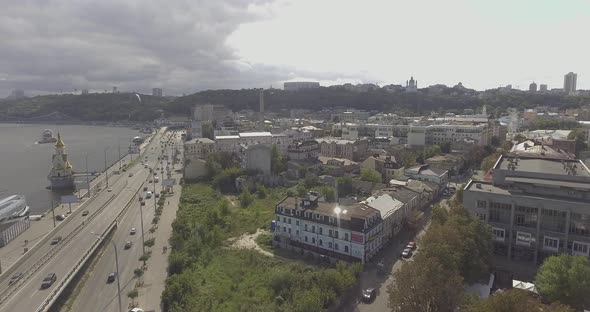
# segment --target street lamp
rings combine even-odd
[[[118,256],[116,244],[111,240],[110,240],[115,252],[115,259],[117,278],[116,276],[117,282],[118,292],[118,296],[119,312],[122,312],[122,304],[121,297],[120,280],[119,269],[118,260]],[[98,241],[102,239],[102,236],[103,235],[92,232],[89,233],[98,237]]]
[[[142,203],[140,200],[140,211],[141,227],[142,245],[143,254],[141,255],[145,255],[146,254],[145,249],[144,229],[143,220],[143,212]]]
[[[90,189],[89,178],[88,161],[88,153],[86,153],[85,158],[86,173],[87,191],[87,197],[90,197]]]
[[[104,150],[104,155],[105,169],[106,185],[107,189],[108,187],[108,175],[107,158],[107,153],[106,155],[107,150],[111,147],[106,147]]]

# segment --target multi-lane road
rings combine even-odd
[[[7,277],[0,284],[0,312],[7,311],[38,311],[49,296],[83,256],[91,248],[97,237],[89,233],[103,233],[130,202],[130,209],[137,208],[137,202],[136,196],[150,174],[148,170],[136,165],[127,172],[111,177],[109,185],[112,191],[105,189],[90,199],[79,209],[69,216],[67,220],[54,233],[50,234],[54,237],[61,236],[63,240],[55,245],[46,244],[36,247],[27,254],[25,260],[16,265],[15,271],[24,273],[23,277],[16,283],[9,286]],[[146,154],[150,159],[150,165],[155,166],[157,161],[156,150],[152,149],[159,140],[160,132],[146,148]],[[41,282],[48,273],[56,273],[57,281],[47,289],[41,289]],[[90,211],[86,217],[81,214],[84,210]],[[136,243],[134,248],[139,247]]]
[[[118,222],[118,227],[112,238],[117,248],[119,269],[119,279],[124,312],[128,302],[127,293],[134,288],[137,279],[134,278],[134,270],[141,267],[139,259],[142,254],[141,219],[140,209],[143,209],[145,240],[153,236],[148,232],[155,213],[155,203],[153,198],[146,200],[146,206],[140,206],[139,201],[135,200]],[[115,251],[110,244],[95,265],[74,303],[71,311],[84,311],[95,312],[118,311],[117,280],[107,284],[107,278],[109,274],[116,271],[115,262]],[[144,178],[149,191],[153,191],[154,185]],[[166,167],[167,160],[157,163],[156,168]],[[127,241],[132,241],[132,248],[125,250],[124,246]],[[150,165],[154,166],[152,160],[157,160],[157,156],[153,155],[150,158]],[[180,133],[173,138],[174,142],[180,142]],[[134,228],[138,231],[135,235],[130,234],[130,228]],[[156,183],[156,193],[162,192],[160,186]],[[156,147],[155,151],[160,155],[162,149]],[[145,193],[142,186],[141,194],[145,199]],[[157,173],[162,180],[160,169]],[[155,250],[152,252],[162,252],[162,250]],[[164,270],[167,268],[155,268],[159,270]]]

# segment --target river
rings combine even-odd
[[[86,171],[86,155],[88,155],[88,171],[103,171],[105,163],[105,149],[107,149],[107,163],[111,164],[119,160],[119,146],[122,157],[126,154],[132,138],[140,134],[138,130],[132,130],[131,128],[76,125],[6,124],[0,124],[0,198],[14,194],[21,194],[26,196],[27,202],[31,209],[30,214],[40,214],[48,210],[51,205],[51,192],[45,187],[49,185],[47,176],[51,167],[51,159],[55,148],[53,143],[41,144],[36,143],[40,138],[44,129],[52,129],[57,137],[58,130],[66,146],[66,150],[74,171],[82,173]],[[77,185],[85,187],[86,177],[76,177]],[[52,194],[55,199],[59,198],[58,194]]]

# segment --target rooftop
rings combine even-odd
[[[336,217],[337,215],[334,208],[338,207],[341,209],[340,218],[342,220],[351,220],[352,217],[364,219],[371,214],[375,212],[375,209],[370,207],[365,207],[360,205],[346,206],[341,206],[336,203],[318,202],[317,207],[310,208],[304,209],[306,210],[313,211],[322,215],[327,216],[331,216]],[[293,197],[287,197],[278,204],[291,208],[295,208],[298,199],[300,202],[303,198]],[[301,202],[298,203],[300,210],[302,207]]]
[[[241,132],[240,134],[239,132],[239,137],[247,138],[250,137],[271,137],[273,136],[271,132]]]
[[[207,143],[211,144],[215,143],[214,141],[208,138],[195,138],[185,142],[185,144],[190,144],[203,143]]]
[[[497,186],[490,183],[492,182],[477,181],[471,180],[473,181],[468,182],[464,189],[465,191],[469,191],[485,193],[490,193],[499,195],[514,196],[547,200],[555,200],[564,201],[564,197],[560,197],[549,194],[538,194],[524,193],[516,189],[512,190],[507,187]],[[582,200],[578,200],[574,198],[567,198],[567,201],[572,202],[579,202],[587,204],[587,201]],[[535,182],[538,182],[539,180],[535,178]]]
[[[389,194],[382,194],[377,196],[372,196],[368,198],[364,201],[362,203],[372,208],[379,210],[382,218],[386,218],[386,217],[402,207],[404,203],[394,198]]]
[[[506,157],[502,156],[495,168],[503,170],[512,170],[510,168],[514,163],[514,171],[528,172],[543,173],[555,175],[572,175],[567,173],[571,171],[572,167],[576,176],[590,177],[590,174],[587,167],[579,160],[557,160],[549,159],[527,158],[520,158]]]

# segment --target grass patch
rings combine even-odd
[[[225,197],[206,184],[187,184],[183,189],[170,243],[172,251],[169,256],[169,274],[162,300],[164,310],[172,312],[181,311],[323,311],[355,283],[361,268],[360,264],[353,265],[341,264],[330,267],[311,267],[300,264],[282,261],[262,255],[258,251],[221,248],[227,239],[246,233],[254,233],[259,227],[267,228],[274,216],[274,206],[284,195],[285,189],[271,189],[265,198],[256,197],[247,207],[232,206]],[[263,248],[270,247],[270,234],[263,234],[256,239]]]

